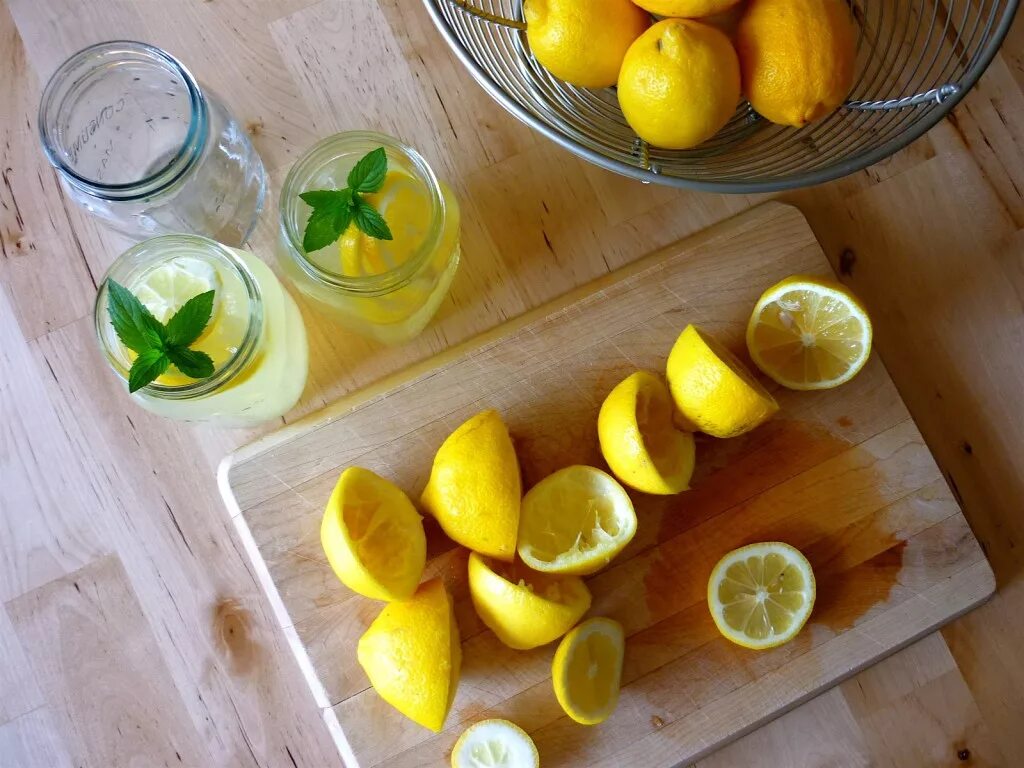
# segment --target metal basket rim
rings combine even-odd
[[[735,194],[748,194],[787,191],[830,182],[861,170],[883,160],[901,150],[928,132],[951,112],[974,86],[988,68],[1003,43],[1022,0],[1009,0],[1009,5],[982,53],[964,76],[958,92],[944,101],[906,131],[873,150],[818,170],[771,179],[740,182],[702,180],[661,174],[609,158],[568,138],[526,110],[505,93],[488,72],[481,68],[440,14],[440,5],[450,0],[422,0],[435,26],[449,46],[473,77],[496,102],[518,119],[569,151],[603,168],[641,181],[696,191]]]

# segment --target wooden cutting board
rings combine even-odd
[[[557,468],[576,463],[604,466],[596,441],[596,417],[601,401],[615,384],[638,367],[661,371],[674,338],[687,323],[698,323],[742,355],[746,320],[761,290],[792,273],[829,274],[830,267],[802,215],[793,207],[771,202],[663,250],[597,282],[242,449],[221,465],[220,484],[235,523],[343,757],[362,767],[446,766],[450,748],[467,724],[488,717],[510,718],[534,736],[544,766],[667,767],[695,760],[979,604],[994,591],[994,576],[955,499],[877,356],[854,381],[835,391],[818,393],[775,392],[783,409],[777,418],[746,436],[726,441],[700,437],[693,491],[666,500],[632,493],[639,521],[636,538],[610,566],[587,580],[594,597],[591,613],[622,621],[628,635],[621,697],[615,715],[600,727],[581,727],[561,714],[549,677],[553,646],[522,653],[505,648],[476,618],[466,591],[466,550],[453,546],[428,519],[428,577],[440,575],[454,594],[464,656],[460,687],[445,731],[437,736],[400,716],[374,693],[356,660],[356,642],[383,605],[353,594],[336,580],[319,545],[320,514],[342,468],[361,465],[391,478],[415,500],[424,485],[437,447],[454,428],[477,411],[494,407],[504,415],[515,440],[527,488]],[[734,547],[760,540],[784,540],[806,552],[818,577],[818,600],[809,625],[790,645],[766,652],[745,651],[718,637],[705,603],[707,577],[717,558]]]

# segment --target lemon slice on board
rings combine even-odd
[[[220,287],[220,279],[214,266],[201,259],[185,256],[179,256],[164,262],[144,274],[131,288],[136,296],[161,323],[166,323],[181,306],[195,296]],[[211,316],[216,315],[216,294],[214,310]]]
[[[870,355],[872,340],[872,324],[865,308],[849,290],[836,281],[813,276],[791,276],[765,291],[757,303],[748,323],[746,338],[751,358],[764,373],[783,386],[797,390],[830,389],[849,381],[863,368]]]
[[[560,470],[542,480],[528,492],[523,499],[517,548],[520,557],[526,565],[537,571],[581,575],[593,573],[603,567],[625,547],[635,534],[637,521],[632,503],[627,493],[616,480],[605,472],[589,466],[575,465]]]
[[[708,605],[714,621],[722,635],[738,645],[757,650],[779,646],[793,639],[803,627],[813,610],[816,591],[813,570],[804,555],[790,545],[778,541],[748,545],[730,552],[721,559],[713,570],[708,582]]]
[[[560,576],[532,571],[520,562],[509,564],[485,558],[473,552],[469,558],[468,569],[470,593],[477,614],[505,645],[515,649],[531,649],[554,641],[570,630],[590,607],[591,595],[583,580],[576,576]]]
[[[598,419],[598,433],[603,456],[618,479],[634,489],[651,494],[672,495],[688,489],[695,462],[695,445],[693,435],[675,428],[673,421],[673,403],[669,389],[655,374],[639,370],[618,384],[607,397],[601,407]]]
[[[456,742],[451,755],[451,768],[539,768],[539,757],[535,744],[529,735],[518,726],[508,720],[500,719],[490,719],[476,723],[465,730]]]
[[[328,560],[339,579],[351,589],[367,597],[388,601],[407,599],[414,593],[424,570],[426,550],[426,541],[422,520],[411,502],[399,488],[369,470],[351,466],[343,471],[328,502],[321,525],[321,542]]]
[[[559,644],[552,665],[552,679],[557,700],[566,714],[578,723],[592,725],[603,722],[614,712],[618,699],[623,662],[625,637],[621,624],[608,618],[599,617],[587,620],[571,631]]]
[[[667,364],[667,377],[673,398],[684,419],[697,430],[718,438],[736,437],[755,428],[777,412],[778,406],[771,394],[756,380],[741,362],[715,340],[692,325],[688,325],[679,336],[670,353]]]

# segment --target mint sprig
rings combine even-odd
[[[123,344],[137,354],[129,372],[129,390],[132,394],[162,376],[172,364],[184,375],[196,379],[208,378],[214,371],[213,361],[207,354],[190,348],[208,325],[212,312],[215,292],[211,290],[197,295],[185,302],[169,320],[166,325],[157,320],[139,299],[127,289],[115,281],[108,279],[108,313],[115,332]]]
[[[380,147],[372,151],[359,160],[347,176],[348,187],[341,190],[313,190],[301,193],[299,197],[313,209],[304,231],[303,248],[307,253],[321,249],[336,241],[352,223],[368,236],[382,240],[392,240],[393,236],[387,223],[381,214],[361,195],[378,191],[382,186],[387,174],[387,158],[384,148]]]

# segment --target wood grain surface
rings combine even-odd
[[[13,621],[8,603],[114,555],[123,571],[91,571],[135,598],[116,602],[125,615],[110,622],[150,648],[161,680],[130,664],[131,650],[110,643],[102,624],[81,625],[92,653],[124,661],[131,687],[159,686],[152,694],[185,711],[173,735],[210,755],[207,765],[281,768],[338,766],[341,760],[216,490],[215,469],[222,456],[267,431],[227,432],[164,422],[132,406],[95,350],[91,318],[96,281],[125,245],[66,201],[38,146],[36,115],[41,88],[59,61],[85,45],[114,38],[139,38],[168,49],[222,96],[247,128],[275,183],[252,248],[273,264],[276,191],[293,160],[317,139],[347,127],[390,130],[420,148],[464,203],[463,264],[437,319],[418,340],[398,348],[382,348],[327,324],[303,306],[313,353],[309,385],[287,423],[610,271],[752,206],[757,198],[697,194],[638,184],[582,163],[511,119],[476,86],[439,39],[420,4],[410,0],[0,0],[0,604],[0,766],[107,768],[101,741],[78,733],[110,733],[136,709],[134,692],[111,698],[91,722],[67,713],[59,693],[88,683],[40,660],[28,620]],[[703,766],[1016,766],[1024,753],[1024,546],[1024,428],[1020,384],[1024,375],[1024,23],[1018,17],[1000,55],[952,116],[897,156],[836,183],[783,196],[803,211],[834,268],[867,302],[876,324],[876,347],[996,572],[997,596],[966,617],[700,762]],[[134,741],[125,761],[154,766],[160,753]]]
[[[360,465],[394,481],[413,499],[420,497],[437,447],[463,420],[488,407],[502,413],[516,444],[525,487],[572,463],[605,467],[595,435],[598,409],[612,387],[636,369],[663,371],[667,354],[682,328],[692,321],[738,352],[743,346],[746,320],[763,287],[792,274],[833,273],[801,214],[792,207],[769,202],[676,244],[430,361],[433,367],[379,385],[244,448],[226,461],[221,475],[226,499],[296,653],[343,753],[366,767],[441,765],[465,726],[489,716],[508,717],[532,734],[545,767],[642,765],[667,768],[697,759],[971,608],[994,591],[994,574],[877,357],[849,384],[831,393],[796,393],[773,387],[782,415],[762,428],[735,440],[700,439],[693,491],[666,499],[632,492],[639,532],[624,553],[587,582],[595,598],[591,614],[615,617],[627,631],[627,650],[619,708],[600,729],[576,725],[557,706],[549,677],[554,647],[512,652],[482,625],[469,603],[465,552],[428,521],[428,576],[441,575],[453,595],[463,643],[463,677],[443,734],[435,737],[380,700],[355,660],[356,642],[382,605],[351,592],[334,579],[319,540],[323,508],[343,468]],[[735,648],[717,634],[706,608],[707,577],[716,561],[730,549],[761,540],[785,540],[807,553],[815,569],[820,594],[809,628],[791,645],[764,654]]]

